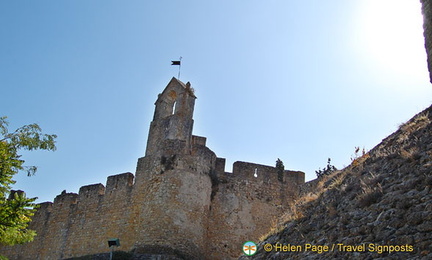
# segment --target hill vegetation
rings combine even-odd
[[[389,258],[394,259],[432,259],[432,106],[411,119],[369,152],[355,159],[351,165],[342,170],[333,172],[309,183],[309,187],[297,201],[295,206],[282,217],[281,224],[269,235],[258,244],[258,250],[252,259],[328,259],[332,258],[351,259]],[[243,255],[240,259],[251,259]]]

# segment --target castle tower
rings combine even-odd
[[[241,251],[241,246],[246,240],[255,241],[270,230],[271,226],[290,206],[300,191],[300,185],[304,183],[304,172],[285,171],[281,181],[275,167],[243,162],[234,162],[232,174],[225,172],[225,159],[216,157],[215,153],[206,146],[206,138],[192,135],[194,106],[196,97],[189,83],[185,84],[173,77],[157,99],[153,119],[151,123],[145,157],[138,159],[135,177],[131,172],[109,176],[105,186],[100,183],[81,187],[78,194],[64,192],[55,198],[54,202],[42,203],[29,226],[39,234],[32,243],[10,247],[0,246],[0,252],[14,259],[56,260],[102,253],[108,250],[106,242],[111,238],[119,238],[121,242],[119,250],[140,255],[152,255],[151,259],[236,259]]]
[[[168,143],[177,141],[181,143],[182,149],[184,153],[190,153],[193,123],[193,114],[195,101],[196,97],[191,87],[189,82],[185,84],[173,77],[167,86],[161,94],[160,93],[157,100],[155,103],[155,110],[153,120],[151,123],[148,138],[146,152],[146,156],[153,155],[160,155],[170,151],[164,151],[163,147],[169,146]]]
[[[160,251],[169,252],[173,250],[179,251],[190,259],[200,259],[200,256],[204,255],[207,232],[207,225],[211,202],[212,182],[210,177],[214,172],[216,161],[216,155],[205,146],[205,138],[192,136],[194,106],[196,97],[189,83],[185,84],[173,77],[164,90],[157,98],[153,120],[150,127],[145,157],[138,160],[134,193],[135,220],[138,226],[135,248],[137,252],[151,252],[156,247]]]

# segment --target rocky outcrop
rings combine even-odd
[[[297,201],[297,206],[290,216],[293,220],[284,223],[281,231],[271,235],[258,245],[258,250],[252,259],[327,259],[331,258],[354,259],[388,258],[393,259],[432,259],[432,106],[413,118],[369,152],[354,160],[352,165],[330,176],[326,176],[315,182],[316,191],[307,193]],[[243,256],[239,259],[249,259],[251,257]]]

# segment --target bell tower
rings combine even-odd
[[[207,225],[211,202],[212,184],[211,176],[215,171],[216,157],[215,153],[205,146],[205,137],[192,136],[193,124],[193,114],[196,97],[189,82],[185,84],[173,77],[155,102],[155,109],[153,119],[150,126],[145,157],[138,159],[134,190],[134,199],[135,211],[134,220],[137,224],[137,229],[135,248],[143,252],[156,246],[168,252],[176,249],[189,256],[184,259],[201,259],[206,250],[205,244],[207,233]]]
[[[155,110],[153,120],[151,123],[147,143],[146,156],[168,154],[170,154],[175,151],[170,151],[174,145],[176,149],[175,153],[181,152],[186,154],[190,152],[191,148],[191,144],[193,124],[193,114],[195,101],[196,97],[191,87],[189,82],[185,84],[177,79],[173,77],[162,93],[158,95],[158,99],[155,103]]]

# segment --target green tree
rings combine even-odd
[[[335,166],[331,165],[331,158],[328,158],[327,165],[324,169],[321,170],[320,167],[318,171],[315,171],[318,178],[320,178],[326,175],[328,175],[338,170],[337,169]]]
[[[276,162],[276,167],[278,176],[278,180],[281,182],[283,182],[283,174],[285,169],[284,166],[283,161],[278,158]]]
[[[37,198],[27,198],[24,192],[20,191],[11,191],[11,187],[15,182],[12,177],[20,171],[26,171],[29,176],[34,175],[37,169],[37,166],[23,166],[25,161],[21,159],[20,151],[25,150],[45,150],[54,151],[56,148],[55,143],[56,135],[41,134],[41,128],[36,124],[24,125],[13,132],[9,133],[6,117],[0,117],[0,244],[8,245],[21,244],[32,241],[36,234],[35,231],[28,229],[28,224],[33,216],[37,206],[34,202]]]

